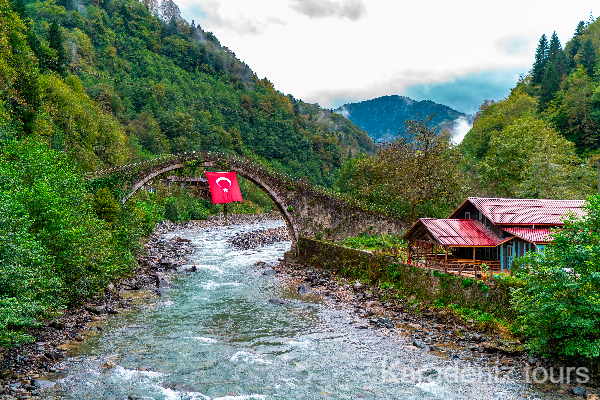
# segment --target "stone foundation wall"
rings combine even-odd
[[[385,255],[376,255],[370,252],[354,249],[303,237],[299,242],[298,254],[300,263],[315,267],[329,269],[346,276],[354,277],[363,281],[374,281],[390,282],[407,297],[414,296],[421,301],[430,302],[438,301],[445,305],[454,304],[464,307],[474,308],[491,313],[497,316],[512,319],[514,315],[509,304],[510,287],[504,283],[476,281],[468,278],[425,269],[402,263],[397,258]]]

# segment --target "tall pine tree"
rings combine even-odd
[[[548,62],[546,68],[541,86],[541,90],[539,100],[539,108],[541,112],[546,109],[550,102],[554,97],[555,93],[559,90],[560,86],[560,75],[557,70],[553,62]]]
[[[545,33],[540,38],[538,46],[536,50],[535,59],[531,72],[533,84],[541,84],[543,79],[546,66],[548,53],[549,49],[549,45]]]
[[[581,48],[581,44],[583,32],[585,29],[585,21],[580,21],[577,26],[575,32],[574,36],[570,42],[568,50],[568,64],[569,68],[573,68],[577,65],[575,57]]]
[[[561,78],[567,71],[567,63],[566,58],[559,39],[555,30],[551,37],[548,53],[547,62],[554,64],[555,71]]]
[[[55,71],[62,75],[66,75],[66,66],[68,61],[67,54],[64,47],[63,42],[62,34],[60,30],[59,26],[56,21],[51,24],[49,29],[47,38],[49,43],[50,48],[54,50],[56,55],[53,59],[54,62],[48,64],[50,68]]]
[[[578,65],[582,65],[589,77],[594,77],[597,63],[596,49],[593,43],[591,38],[588,37],[583,43],[578,55],[577,60]]]

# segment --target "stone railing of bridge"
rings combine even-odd
[[[180,154],[161,157],[143,162],[90,172],[86,174],[87,181],[99,181],[106,180],[105,184],[120,184],[123,195],[122,200],[123,204],[138,190],[162,174],[186,167],[199,167],[217,169],[224,171],[233,171],[257,185],[270,196],[277,206],[287,225],[292,242],[292,253],[296,252],[299,238],[303,237],[334,241],[348,237],[353,237],[363,233],[373,234],[380,233],[392,233],[399,234],[406,229],[403,221],[388,215],[369,206],[319,187],[315,187],[303,180],[294,178],[274,171],[247,158],[214,152],[188,152]]]

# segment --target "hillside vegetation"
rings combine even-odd
[[[345,116],[368,133],[371,138],[376,141],[392,141],[396,138],[405,121],[417,117],[433,116],[432,123],[442,129],[452,129],[454,121],[459,118],[469,118],[467,115],[444,105],[427,100],[416,101],[404,96],[391,95],[360,102],[346,104],[334,110],[336,112]]]
[[[74,2],[70,0],[46,1],[0,0],[0,205],[0,347],[31,340],[28,330],[67,306],[75,305],[103,290],[108,282],[133,273],[143,237],[151,233],[156,222],[166,218],[177,221],[205,218],[216,211],[214,206],[179,189],[170,191],[160,186],[154,195],[142,192],[125,205],[119,205],[110,189],[84,184],[83,172],[151,158],[161,154],[200,150],[213,150],[244,155],[272,168],[323,185],[332,185],[343,162],[355,153],[374,153],[374,143],[366,134],[344,117],[278,92],[267,79],[260,79],[213,35],[180,18],[177,6],[171,1],[143,3],[125,0]],[[247,181],[241,180],[242,191],[250,202],[232,208],[240,212],[270,209],[270,199]]]

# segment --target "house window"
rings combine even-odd
[[[485,248],[485,257],[486,259],[490,259],[490,248]]]
[[[470,219],[470,212],[465,212],[465,219]]]

